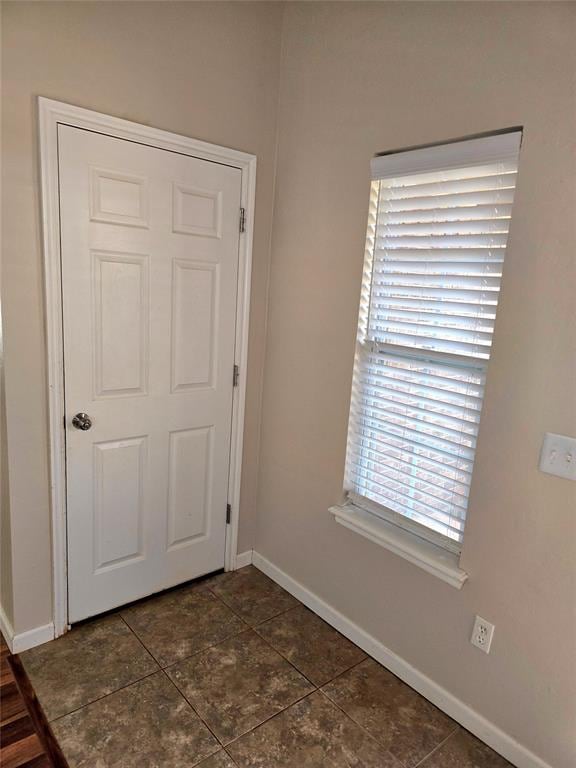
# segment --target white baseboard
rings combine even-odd
[[[235,569],[238,569],[246,566],[252,564],[253,560],[253,550],[249,550],[242,553],[238,553],[236,556]]]
[[[379,641],[260,554],[254,551],[252,557],[253,564],[341,633],[461,725],[491,747],[518,768],[553,768],[548,764],[499,728],[388,648]]]
[[[7,644],[11,651],[13,642],[14,632],[11,623],[8,618],[2,606],[0,604],[0,630]]]
[[[54,639],[55,636],[54,625],[51,621],[51,623],[14,635],[12,653],[19,653]]]
[[[11,624],[1,605],[0,607],[0,629],[12,653],[16,654],[54,639],[55,635],[53,622],[18,634],[15,633]]]

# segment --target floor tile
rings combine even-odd
[[[300,605],[258,626],[257,631],[279,652],[286,658],[301,672],[316,685],[321,686],[367,657],[365,653],[303,605]]]
[[[246,625],[201,583],[172,591],[122,610],[121,615],[162,667],[166,666],[187,657],[246,629]]]
[[[179,768],[195,766],[204,758],[218,749],[218,743],[190,706],[161,671],[145,679],[58,720],[51,725],[71,768]]]
[[[218,738],[225,744],[258,725],[312,690],[313,686],[261,638],[254,632],[249,630],[167,669],[167,673]]]
[[[248,623],[254,626],[299,604],[291,595],[253,566],[247,566],[239,570],[218,575],[206,582],[210,589]]]
[[[460,729],[429,757],[422,762],[422,768],[513,768],[510,763],[476,738],[472,734]]]
[[[320,692],[315,692],[227,747],[239,768],[402,768],[401,764],[363,729],[349,719]]]
[[[228,754],[223,749],[217,753],[203,761],[198,766],[198,768],[237,768],[236,764],[232,760]]]
[[[322,689],[327,696],[370,733],[408,768],[414,766],[434,749],[457,727],[454,721],[375,661],[368,659],[329,683]]]
[[[156,671],[159,667],[119,616],[109,616],[75,628],[60,638],[20,654],[20,658],[48,719],[52,720],[100,698]]]

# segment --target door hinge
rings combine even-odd
[[[240,207],[240,213],[239,230],[241,233],[245,233],[246,219],[246,212],[244,207]]]
[[[236,364],[234,364],[233,371],[233,387],[237,387],[238,386],[239,378],[239,366]]]
[[[226,509],[226,524],[230,524],[231,520],[231,505],[229,504],[227,504]]]

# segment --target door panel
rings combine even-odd
[[[211,387],[215,385],[214,376],[214,363],[218,357],[217,340],[216,309],[218,302],[219,265],[197,262],[187,259],[175,259],[173,263],[172,330],[172,391],[185,391],[197,387]],[[197,329],[194,336],[190,338],[189,328]]]
[[[171,433],[169,451],[168,544],[169,548],[184,546],[193,540],[209,536],[209,523],[210,494],[213,471],[212,444],[212,427],[199,427]]]
[[[95,381],[94,392],[96,397],[141,394],[146,394],[149,364],[148,341],[150,323],[149,306],[148,255],[92,251],[92,290],[94,315],[94,367]]]
[[[71,623],[222,567],[224,559],[232,404],[241,173],[238,169],[66,126],[59,126],[59,153],[67,446],[67,491],[69,606]],[[88,412],[93,424],[88,432],[73,428],[72,419],[77,412]]]
[[[144,507],[146,456],[147,438],[141,437],[132,439],[111,441],[94,445],[93,457],[94,489],[94,557],[95,573],[111,566],[116,566],[143,557],[142,535]],[[119,508],[122,513],[117,515]]]

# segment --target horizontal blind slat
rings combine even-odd
[[[425,259],[411,261],[407,260],[399,260],[389,259],[374,269],[374,276],[402,275],[433,276],[449,277],[458,276],[470,278],[480,278],[486,276],[491,276],[501,278],[502,268],[502,262],[468,262],[448,261]]]
[[[429,195],[423,194],[407,198],[382,199],[376,219],[389,212],[440,209],[448,209],[456,207],[471,206],[486,204],[513,204],[514,188],[509,187],[504,189],[492,190],[459,191],[440,195]]]
[[[383,419],[368,413],[357,415],[358,428],[373,430],[376,434],[380,431],[398,436],[407,436],[417,443],[430,446],[439,452],[443,452],[455,457],[462,456],[473,460],[475,447],[470,440],[467,444],[462,440],[451,439],[450,435],[440,434],[431,430],[425,431],[418,428],[420,424],[396,419],[391,416],[387,419]]]
[[[407,288],[425,289],[429,287],[441,287],[443,291],[448,291],[461,288],[469,290],[486,291],[498,291],[500,286],[500,277],[482,275],[478,276],[450,274],[447,268],[448,274],[439,275],[431,274],[426,271],[412,271],[401,274],[397,271],[392,273],[377,269],[374,274],[373,283],[376,289],[385,288]]]
[[[410,498],[415,498],[412,494],[416,493],[418,502],[431,513],[438,513],[447,517],[447,521],[451,518],[464,519],[466,506],[465,499],[460,503],[455,503],[450,492],[446,493],[445,498],[435,495],[435,489],[428,484],[418,479],[411,481],[410,476],[405,477],[392,471],[383,476],[375,472],[356,465],[351,472],[370,487],[376,487],[386,492],[393,491],[399,494],[405,495]],[[381,477],[386,483],[379,482]]]
[[[379,250],[391,250],[408,248],[433,249],[488,248],[497,246],[506,247],[508,232],[504,233],[466,234],[445,234],[393,235],[382,234],[376,233],[375,239],[376,247],[375,257],[379,255]]]
[[[386,298],[431,299],[454,301],[460,300],[466,303],[480,305],[497,305],[498,291],[476,291],[468,289],[459,288],[428,286],[422,285],[390,286],[380,285],[376,283],[372,293],[372,303],[375,309],[383,310],[386,306]]]
[[[436,340],[433,336],[418,335],[393,331],[388,332],[375,330],[374,335],[377,340],[383,343],[387,343],[400,346],[411,347],[415,349],[446,352],[472,358],[487,360],[489,356],[490,344],[474,343],[465,340],[459,341],[452,341],[448,339]]]
[[[496,192],[503,189],[514,189],[516,180],[516,173],[507,173],[505,174],[493,174],[485,176],[423,183],[403,186],[388,184],[385,181],[381,182],[380,200],[384,202],[389,200],[406,199],[417,197],[433,197],[437,200],[443,195],[451,195],[463,193],[472,193],[489,191]]]
[[[460,471],[472,473],[472,464],[474,457],[474,451],[467,454],[462,446],[457,452],[445,450],[424,441],[420,441],[410,434],[411,430],[399,431],[394,432],[393,424],[391,429],[374,429],[361,424],[359,419],[353,419],[350,430],[354,435],[354,440],[357,445],[380,442],[384,445],[398,445],[409,446],[410,451],[419,456],[429,457],[439,462],[449,470],[455,468]]]
[[[435,235],[468,235],[494,233],[509,233],[509,218],[502,218],[467,220],[422,222],[418,221],[398,221],[392,224],[387,217],[383,222],[379,223],[376,228],[376,234],[380,237],[403,237],[413,235],[417,236],[422,235],[430,236]]]
[[[371,484],[367,482],[362,495],[372,498],[382,496],[385,505],[389,506],[394,511],[398,511],[402,510],[417,514],[419,518],[425,521],[434,520],[443,525],[450,528],[455,531],[459,531],[458,524],[459,520],[457,515],[451,516],[440,509],[435,509],[418,499],[412,498],[406,494],[402,493],[398,488],[378,490],[376,494],[371,493]],[[378,488],[377,484],[373,484],[375,488]],[[412,514],[408,514],[407,517],[412,517]]]
[[[383,461],[389,457],[408,466],[420,466],[428,476],[444,483],[451,480],[457,486],[468,489],[470,481],[471,471],[463,468],[466,464],[461,459],[458,466],[449,465],[433,459],[428,455],[424,455],[412,450],[412,446],[405,446],[401,439],[391,439],[387,441],[382,439],[362,437],[359,447],[353,444],[350,448],[351,456],[359,456],[370,455],[376,457],[380,457]]]
[[[409,479],[416,469],[419,477],[427,484],[438,490],[434,493],[441,491],[439,498],[446,498],[446,494],[455,494],[460,497],[460,507],[465,509],[469,488],[467,484],[462,484],[438,474],[429,472],[420,464],[397,457],[368,450],[360,452],[353,450],[351,454],[353,464],[357,467],[365,467],[369,466],[370,472],[386,480],[389,475],[385,472],[389,468],[398,473],[399,478],[404,478],[403,482],[410,484]],[[385,466],[386,470],[382,471]]]
[[[501,247],[495,247],[490,249],[482,248],[445,249],[397,248],[388,250],[380,248],[378,261],[374,266],[376,270],[388,263],[401,263],[407,261],[417,261],[421,263],[448,263],[452,261],[457,262],[487,263],[494,262],[503,264],[505,249]],[[369,286],[363,286],[365,290],[370,290]]]
[[[455,313],[441,313],[430,308],[422,309],[409,309],[401,307],[395,307],[384,314],[375,315],[373,327],[380,330],[387,320],[392,324],[411,322],[423,327],[452,329],[460,331],[477,330],[492,334],[494,326],[493,320],[482,317],[467,316],[463,314],[459,315]]]
[[[376,385],[366,381],[362,397],[369,401],[391,402],[408,407],[419,407],[426,412],[431,411],[441,413],[454,419],[458,423],[463,420],[473,423],[479,423],[480,407],[470,408],[460,403],[456,404],[451,404],[434,396],[435,394],[429,388],[427,392],[422,389],[413,392],[383,384]]]
[[[362,413],[373,421],[380,421],[384,420],[390,423],[409,426],[424,435],[430,435],[458,445],[475,446],[476,431],[474,423],[450,419],[424,407],[418,409],[406,407],[402,404],[395,404],[387,405],[370,402],[370,398],[365,395],[360,401]]]
[[[495,303],[487,304],[475,303],[471,300],[466,302],[465,298],[452,296],[448,299],[444,300],[440,306],[435,302],[438,297],[430,296],[392,295],[386,293],[386,307],[376,306],[371,307],[375,317],[381,318],[386,316],[385,312],[387,307],[402,307],[412,311],[419,311],[422,307],[423,311],[433,312],[440,316],[444,313],[448,314],[461,314],[471,317],[481,317],[495,319]]]
[[[473,203],[443,207],[415,209],[403,211],[387,211],[382,208],[379,220],[384,221],[389,225],[416,222],[420,223],[429,222],[469,222],[481,219],[510,219],[512,207],[511,203],[502,203],[491,201],[478,204]]]
[[[455,392],[482,397],[485,376],[485,372],[480,370],[476,371],[463,370],[452,365],[444,364],[444,361],[436,363],[431,360],[426,361],[412,359],[386,352],[377,352],[367,351],[359,345],[359,355],[366,359],[364,368],[368,367],[370,374],[376,377],[384,376],[410,383],[417,383],[421,381],[437,389],[441,389],[448,393]]]

